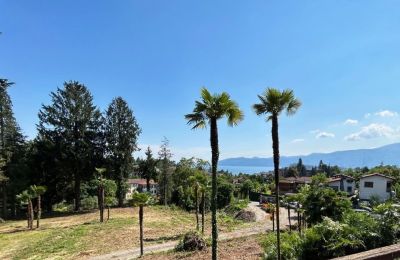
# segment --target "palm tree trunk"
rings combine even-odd
[[[29,199],[28,204],[28,213],[29,225],[29,229],[33,230],[33,224],[34,214],[32,201],[33,200]]]
[[[271,217],[272,215],[272,222],[273,226],[272,229],[274,233],[275,231],[275,211],[273,211]]]
[[[299,207],[297,207],[297,218],[298,230],[300,234],[301,232],[301,223],[300,214]]]
[[[110,216],[110,206],[108,206],[107,209],[107,222],[109,220]]]
[[[147,192],[150,192],[150,178],[148,175],[146,178],[146,186]]]
[[[291,227],[291,223],[290,212],[290,207],[288,204],[288,215],[289,229],[290,233],[292,229]]]
[[[202,231],[201,231],[204,236],[204,232],[205,216],[205,193],[206,192],[202,191]]]
[[[195,208],[196,218],[196,230],[199,231],[199,212],[198,197],[198,188],[196,184],[195,189],[195,206],[196,210]]]
[[[78,172],[76,172],[75,175],[75,182],[74,186],[75,200],[74,210],[77,211],[81,210],[80,209],[80,186],[81,180]]]
[[[276,212],[277,240],[277,254],[278,260],[282,259],[281,258],[280,245],[280,229],[279,208],[280,210],[279,201],[279,156],[280,158],[279,151],[279,143],[278,122],[278,117],[275,113],[272,116],[272,128],[271,130],[272,134],[273,152],[275,183],[275,192],[276,208]]]
[[[42,214],[41,207],[41,195],[38,195],[37,200],[37,221],[36,225],[37,223],[37,228],[41,227],[40,226],[41,212]]]
[[[143,256],[143,206],[139,206],[139,216],[140,232],[140,256]]]
[[[219,157],[218,137],[217,118],[210,118],[210,139],[212,154],[212,185],[211,204],[212,226],[212,260],[217,260],[218,237],[217,220],[216,216],[217,206],[217,168]]]
[[[2,216],[5,220],[7,217],[7,187],[6,182],[3,182],[2,189],[3,192],[2,193],[3,198],[2,211]]]
[[[101,224],[104,220],[104,189],[102,185],[102,183],[99,188],[99,203],[100,219]]]

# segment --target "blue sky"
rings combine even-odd
[[[245,120],[236,128],[227,127],[226,122],[220,121],[220,142],[221,158],[236,156],[272,156],[270,125],[252,112],[251,105],[257,101],[256,95],[263,92],[266,87],[291,88],[304,104],[297,114],[289,118],[283,115],[280,121],[281,155],[292,155],[360,148],[369,148],[400,141],[400,33],[400,1],[337,0],[333,1],[144,1],[39,1],[26,1],[0,0],[0,32],[0,77],[8,78],[17,84],[9,90],[14,103],[15,115],[25,134],[31,138],[36,134],[37,113],[42,104],[49,104],[49,93],[69,80],[77,80],[85,84],[93,94],[97,105],[104,111],[114,96],[121,96],[129,102],[143,131],[138,143],[143,147],[150,145],[156,149],[164,135],[168,138],[176,159],[182,156],[210,157],[209,132],[202,130],[193,131],[186,125],[184,114],[191,112],[201,86],[205,86],[213,92],[228,91],[245,112]]]

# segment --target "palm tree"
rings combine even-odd
[[[32,202],[33,194],[28,190],[24,190],[23,192],[17,195],[17,199],[20,203],[28,205],[27,206],[27,218],[28,228],[32,230],[33,228],[33,207]]]
[[[272,137],[272,143],[274,164],[275,190],[276,207],[277,221],[276,219],[277,227],[277,243],[278,259],[280,260],[280,238],[279,215],[279,156],[279,142],[278,119],[279,115],[284,111],[289,115],[293,115],[301,105],[301,103],[294,95],[293,90],[285,90],[281,91],[277,89],[272,88],[268,88],[263,94],[258,96],[260,103],[254,104],[253,107],[254,110],[257,115],[266,115],[266,121],[272,121],[272,127],[271,131]]]
[[[98,196],[98,204],[100,216],[100,222],[103,223],[104,219],[104,212],[105,198],[104,185],[103,174],[105,173],[106,169],[104,168],[95,168],[96,171],[99,176]]]
[[[41,197],[47,190],[48,189],[44,186],[40,186],[32,185],[30,188],[31,193],[37,200],[37,214],[36,218],[37,224],[37,228],[39,228],[40,224],[41,215],[42,211],[41,206]]]
[[[139,215],[140,235],[140,256],[143,256],[143,210],[144,206],[147,206],[150,202],[151,197],[149,194],[145,193],[141,193],[135,192],[137,193],[132,194],[132,202],[133,206],[139,206]]]
[[[216,214],[217,204],[217,168],[219,157],[218,132],[217,121],[227,116],[228,126],[236,126],[243,118],[243,113],[239,108],[236,102],[232,101],[229,94],[225,92],[211,95],[209,91],[205,88],[201,88],[201,101],[196,101],[193,113],[185,115],[185,119],[187,120],[189,125],[193,125],[192,129],[205,128],[208,122],[210,126],[210,141],[212,153],[212,188],[211,201],[212,223],[212,258],[213,260],[217,259],[217,247],[218,235]]]

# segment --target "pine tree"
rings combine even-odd
[[[11,204],[12,213],[15,213],[16,195],[18,193],[26,186],[26,173],[22,170],[23,168],[25,152],[25,140],[15,119],[12,109],[12,102],[7,90],[15,83],[10,82],[6,79],[0,79],[0,157],[4,162],[4,166],[2,167],[3,175],[8,179],[7,183],[3,182],[3,205]],[[6,217],[7,210],[4,206],[2,214],[5,219]],[[9,199],[11,199],[11,203],[7,203]]]
[[[144,160],[140,160],[139,165],[139,170],[141,174],[141,177],[146,179],[146,188],[147,192],[150,192],[150,180],[156,178],[156,164],[157,162],[153,157],[152,151],[150,147],[148,147],[145,153],[146,157],[146,159]]]
[[[39,139],[47,141],[56,147],[56,152],[60,174],[71,179],[74,189],[74,208],[77,212],[80,208],[80,203],[81,195],[80,188],[82,180],[92,178],[95,166],[103,155],[103,135],[101,130],[102,122],[102,117],[100,111],[93,103],[93,97],[87,88],[82,84],[76,81],[64,82],[64,86],[62,89],[58,88],[56,92],[51,93],[52,104],[48,105],[43,105],[39,113],[39,123],[38,127],[39,135]]]
[[[169,148],[169,141],[165,136],[162,142],[161,148],[158,154],[159,154],[160,170],[159,183],[160,181],[160,189],[161,201],[163,202],[164,206],[167,206],[169,200],[171,195],[171,175],[172,171],[171,164],[171,160],[172,154]]]
[[[105,132],[107,147],[107,153],[111,170],[113,174],[112,178],[116,181],[117,187],[117,191],[118,205],[122,207],[126,192],[125,190],[126,180],[133,168],[133,162],[134,160],[132,154],[138,150],[137,143],[138,136],[140,135],[141,131],[132,111],[125,100],[120,97],[116,97],[111,103],[107,109],[105,123]]]

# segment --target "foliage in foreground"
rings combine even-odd
[[[381,210],[385,213],[379,216],[379,220],[367,214],[349,211],[344,214],[341,221],[335,221],[325,216],[321,222],[305,230],[304,234],[300,235],[296,232],[282,234],[281,249],[282,259],[329,259],[334,257],[338,257],[392,244],[396,242],[399,237],[399,228],[398,224],[399,219],[394,212],[394,207],[387,207]],[[265,254],[265,259],[276,259],[277,255],[275,234],[271,233],[266,237],[262,243]]]

